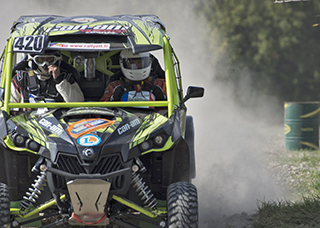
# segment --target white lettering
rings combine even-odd
[[[39,122],[39,124],[43,125],[45,127],[49,127],[53,124],[45,119],[41,119]]]
[[[117,25],[109,25],[107,30],[111,30]]]
[[[52,132],[58,135],[60,135],[63,131],[62,129],[57,126],[52,124],[52,123],[45,119],[41,119],[39,122],[39,124],[43,125],[44,127],[48,129]]]
[[[119,135],[123,134],[124,133],[129,130],[130,130],[130,125],[128,124],[126,124],[124,125],[117,130]]]
[[[52,32],[63,31],[74,30],[72,31],[78,30],[82,31],[83,30],[94,30],[92,31],[99,30],[105,30],[105,32],[115,32],[120,33],[118,32],[123,32],[129,28],[127,26],[117,25],[97,25],[93,27],[89,27],[88,25],[70,25],[68,26],[57,26],[53,28],[49,28],[45,31],[48,32]]]
[[[50,31],[54,32],[59,31],[62,26],[56,26],[55,28]]]
[[[130,122],[130,125],[132,128],[138,125],[139,123],[140,125],[140,120],[137,118],[133,120]]]
[[[131,123],[129,125],[128,123],[124,125],[117,129],[119,135],[123,134],[124,133],[134,127],[140,124],[140,120],[137,118],[135,119],[129,122]]]
[[[79,30],[84,30],[88,28],[88,25],[82,25]]]
[[[105,26],[107,25],[97,25],[92,29],[106,29]]]
[[[120,30],[122,27],[122,25],[119,25],[115,27],[114,30]]]
[[[82,25],[77,25],[75,26],[74,26],[73,30],[79,30]]]
[[[69,30],[73,30],[74,26],[64,26],[60,28],[60,31]]]

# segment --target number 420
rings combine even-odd
[[[13,51],[20,52],[41,52],[42,48],[43,50],[44,42],[44,37],[43,35],[39,35],[37,36],[29,36],[19,37],[15,38],[13,47]]]

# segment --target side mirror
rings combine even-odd
[[[181,105],[185,103],[185,102],[191,98],[196,98],[203,97],[204,95],[204,89],[203,87],[199,87],[189,86],[187,90],[187,94],[186,95],[181,103]]]

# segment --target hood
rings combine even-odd
[[[124,162],[130,158],[154,149],[162,149],[164,146],[168,147],[167,140],[172,147],[173,141],[170,136],[173,128],[173,121],[157,113],[153,113],[135,114],[122,109],[94,108],[75,108],[71,109],[55,109],[43,114],[39,114],[35,111],[13,117],[7,121],[9,135],[5,143],[14,150],[27,150],[51,159],[52,162],[56,162],[58,155],[63,154],[78,156],[82,161],[91,163],[101,156],[120,152]],[[152,143],[147,147],[140,148],[140,144],[153,138],[160,135],[167,141],[158,143],[157,148]],[[21,135],[26,142],[31,140],[40,146],[37,152],[26,143],[21,143],[16,139],[17,135]]]

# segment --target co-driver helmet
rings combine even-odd
[[[149,76],[151,69],[151,62],[150,53],[148,52],[144,52],[136,54],[132,54],[132,49],[126,49],[121,51],[119,60],[122,72],[127,79],[134,81],[141,81],[145,79]]]

